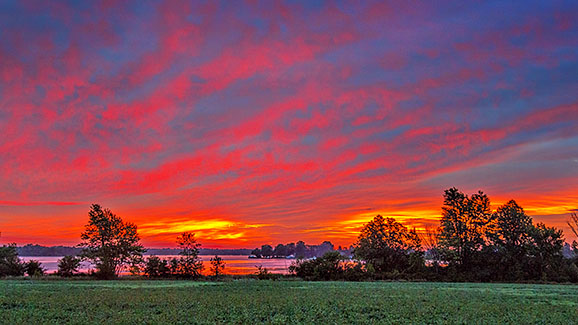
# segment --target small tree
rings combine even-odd
[[[297,259],[301,259],[307,257],[307,247],[304,241],[298,241],[295,247],[295,256]]]
[[[257,270],[256,270],[255,274],[259,280],[264,280],[271,279],[274,277],[273,275],[267,268],[262,266],[263,265],[257,265],[259,266],[255,266]]]
[[[384,218],[378,214],[373,220],[364,225],[357,242],[354,251],[355,256],[360,259],[365,261],[379,272],[404,271],[410,267],[410,254],[419,252],[421,242],[415,230],[409,230],[399,222],[392,218]]]
[[[81,255],[84,259],[90,260],[97,267],[97,276],[109,279],[118,276],[121,269],[142,255],[145,250],[140,243],[140,239],[137,232],[137,226],[131,223],[124,222],[121,218],[117,216],[108,209],[103,209],[99,204],[93,204],[89,212],[89,221],[81,235],[82,243],[78,245],[83,248]]]
[[[251,255],[253,255],[258,258],[261,258],[262,256],[261,250],[260,248],[256,248],[251,251]]]
[[[223,271],[225,267],[225,263],[222,258],[217,255],[210,259],[211,263],[211,270],[215,277],[217,278],[224,273],[223,272]]]
[[[533,226],[531,217],[525,214],[524,210],[513,199],[499,207],[493,215],[495,224],[492,230],[489,234],[490,242],[494,244],[491,248],[491,254],[496,258],[492,267],[494,274],[506,279],[519,280],[523,279],[525,266],[528,252],[532,242],[531,234]]]
[[[274,251],[271,245],[262,245],[261,250],[261,255],[264,257],[270,257],[273,255]]]
[[[179,254],[181,256],[179,260],[179,275],[186,277],[190,277],[195,278],[200,276],[203,269],[203,265],[201,260],[199,256],[199,249],[202,245],[196,241],[195,234],[190,232],[184,232],[179,236],[177,238],[177,243],[182,250]]]
[[[170,269],[167,260],[160,258],[156,256],[151,256],[146,259],[145,263],[144,272],[146,276],[151,277],[166,277],[170,275]]]
[[[143,271],[145,263],[145,259],[142,255],[140,256],[135,256],[129,260],[128,264],[128,268],[131,275],[134,276],[140,276]]]
[[[70,277],[74,275],[74,273],[78,272],[78,269],[80,265],[80,259],[76,257],[71,255],[67,255],[62,258],[63,259],[58,260],[58,274],[61,276],[66,277]]]
[[[529,232],[532,226],[532,218],[525,214],[524,210],[513,200],[511,200],[498,208],[493,216],[495,223],[495,231],[490,235],[495,245],[503,247],[509,251],[513,251],[522,247],[530,242],[530,236]]]
[[[485,236],[487,232],[487,228],[491,226],[492,218],[490,207],[490,201],[487,195],[481,191],[469,197],[454,187],[449,189],[444,192],[444,203],[440,225],[441,230],[439,243],[441,248],[443,248],[446,260],[456,263],[463,270],[471,268],[475,261],[476,254],[485,246],[486,242]]]
[[[557,268],[561,263],[563,259],[562,250],[564,243],[564,239],[562,231],[553,227],[547,227],[544,223],[539,223],[533,227],[530,233],[532,238],[532,245],[529,251],[534,265],[531,269],[539,271],[538,277],[541,279],[547,279],[554,276]]]
[[[25,271],[24,265],[18,257],[18,254],[16,248],[16,244],[11,244],[9,245],[3,245],[0,249],[0,277],[5,276],[20,276],[24,275]]]
[[[30,260],[24,264],[25,271],[28,276],[35,276],[35,277],[44,275],[45,274],[45,270],[42,266],[41,262],[37,260]]]
[[[278,257],[285,257],[290,254],[287,254],[287,247],[284,245],[280,243],[275,248],[273,252],[273,256]]]
[[[169,273],[174,276],[178,276],[180,271],[180,259],[175,257],[174,257],[168,261]]]

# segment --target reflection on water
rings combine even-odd
[[[246,274],[252,274],[256,272],[256,267],[261,265],[273,273],[286,274],[288,273],[288,268],[294,260],[290,259],[249,259],[248,256],[240,255],[222,255],[221,258],[226,262],[224,273],[241,275]],[[48,273],[53,273],[57,271],[58,267],[58,260],[62,258],[62,256],[43,256],[31,257],[27,256],[20,258],[25,261],[34,260],[39,260]],[[208,275],[210,268],[210,258],[215,257],[212,255],[200,255],[205,268],[204,273]],[[79,271],[86,272],[93,268],[91,264],[87,262],[82,262]],[[178,257],[177,255],[159,255],[160,258],[167,258]]]

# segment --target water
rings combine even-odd
[[[292,259],[250,259],[245,255],[222,255],[221,257],[225,263],[224,273],[239,275],[254,274],[257,270],[256,266],[260,265],[268,269],[271,273],[286,274],[288,273],[288,268],[294,260]],[[62,258],[62,256],[24,256],[20,258],[24,261],[38,260],[45,269],[47,273],[53,273],[57,271],[58,267],[58,260]],[[208,275],[210,268],[210,259],[215,255],[199,255],[204,265],[204,273]],[[79,271],[82,272],[87,272],[94,267],[88,262],[82,262]],[[178,257],[177,255],[157,255],[161,258],[167,258]]]

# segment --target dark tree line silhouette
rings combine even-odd
[[[298,261],[292,265],[291,271],[300,277],[315,280],[340,279],[356,280],[371,279],[418,279],[452,281],[567,281],[578,282],[578,243],[574,241],[570,259],[563,256],[564,238],[561,230],[534,222],[513,199],[491,212],[489,197],[481,191],[469,196],[454,188],[444,191],[444,203],[439,227],[419,234],[414,230],[409,230],[394,219],[377,216],[363,227],[353,251],[354,262],[335,254],[328,254],[319,259]],[[568,224],[578,237],[578,218],[574,212]]]
[[[487,281],[560,280],[578,280],[578,273],[574,272],[576,260],[566,261],[562,254],[564,238],[561,230],[540,223],[534,224],[532,219],[513,199],[497,208],[495,212],[490,211],[490,201],[486,194],[479,192],[469,197],[454,188],[445,191],[442,218],[440,223],[439,248],[444,262],[448,263],[447,271],[450,277],[458,279]]]
[[[297,243],[279,244],[274,248],[270,245],[267,244],[255,249],[251,251],[251,257],[262,258],[287,258],[287,257],[300,259],[307,258],[318,257],[322,256],[326,253],[335,250],[334,245],[329,241],[325,241],[319,245],[309,245],[302,241],[298,241]]]
[[[25,244],[27,245],[17,247],[18,255],[23,256],[68,256],[66,255],[79,256],[83,249],[79,247],[61,246],[45,246],[34,244]],[[250,255],[252,249],[222,249],[200,248],[200,255],[244,255],[242,256]],[[173,248],[147,248],[146,254],[151,255],[178,255],[181,249]]]
[[[297,257],[288,270],[294,275],[309,280],[353,280],[396,279],[450,281],[547,281],[578,282],[578,242],[564,246],[563,231],[540,223],[534,224],[532,218],[512,199],[492,212],[488,196],[481,191],[469,196],[452,187],[444,192],[444,202],[439,226],[420,233],[405,226],[393,218],[377,216],[363,227],[355,244],[350,249],[336,250],[328,240],[319,245],[307,245],[302,241],[275,246],[264,245],[251,251],[255,257],[276,258]],[[163,259],[157,256],[142,257],[145,250],[141,244],[136,225],[125,222],[109,210],[94,203],[89,212],[89,221],[82,232],[79,256],[67,255],[58,262],[58,274],[67,277],[77,274],[81,260],[90,261],[96,268],[95,276],[106,279],[115,278],[124,270],[154,278],[184,278],[195,279],[202,276],[203,266],[199,256],[201,246],[193,233],[185,232],[176,237],[180,251],[178,257]],[[46,273],[40,262],[32,260],[25,263],[19,259],[16,244],[0,246],[0,276],[40,276]],[[211,273],[218,279],[222,274],[226,264],[218,255],[211,259]],[[567,222],[571,230],[578,238],[578,215],[574,211]],[[278,278],[265,268],[259,267],[255,276],[260,279]]]

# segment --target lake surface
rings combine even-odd
[[[255,273],[259,265],[263,266],[273,273],[284,274],[288,274],[288,268],[294,260],[292,259],[250,259],[245,255],[219,255],[225,262],[224,273],[229,274],[243,275]],[[58,267],[58,260],[62,258],[62,256],[20,256],[23,261],[36,260],[41,262],[47,273],[53,273],[57,271]],[[204,265],[204,273],[207,274],[210,272],[210,259],[215,255],[200,255]],[[83,272],[87,272],[94,267],[88,262],[82,262],[79,271]],[[177,255],[157,255],[161,258],[167,258],[178,257]]]

